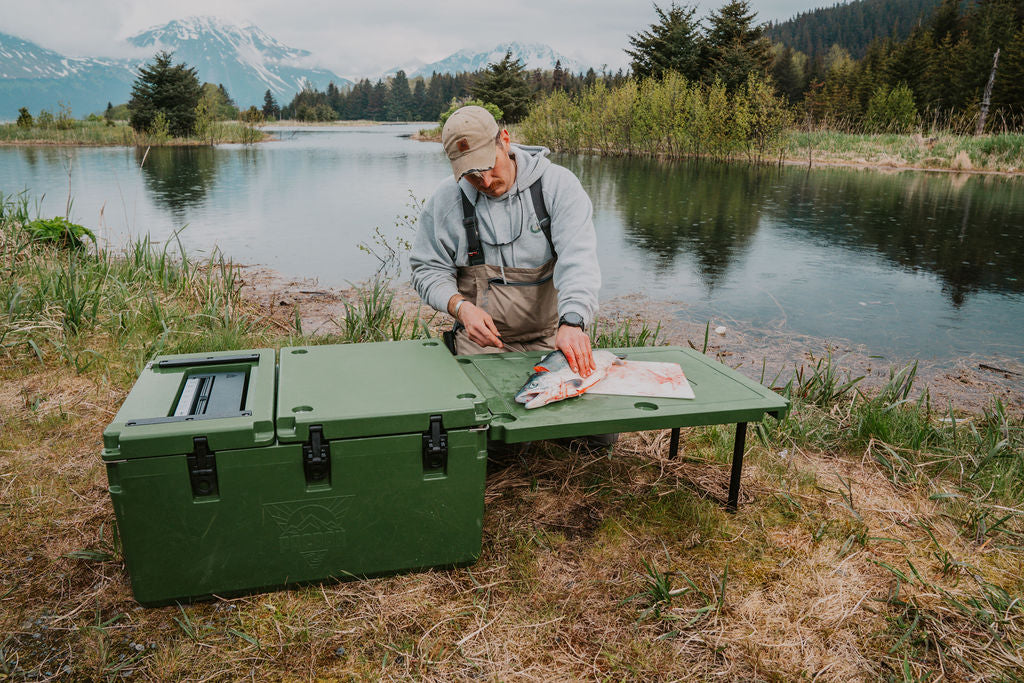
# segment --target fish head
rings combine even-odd
[[[579,393],[579,388],[584,384],[582,379],[570,379],[565,381],[554,381],[542,382],[528,393],[524,397],[525,408],[532,409],[548,404]]]
[[[524,404],[543,391],[544,383],[542,377],[547,373],[538,372],[531,376],[515,396],[515,401]]]

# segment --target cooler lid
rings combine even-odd
[[[108,461],[192,453],[196,437],[205,437],[210,451],[230,450],[268,445],[274,442],[273,418],[276,352],[271,348],[155,357],[147,364],[112,422],[104,432],[103,460]]]
[[[425,432],[429,430],[431,415],[441,415],[444,430],[487,424],[489,417],[480,392],[461,370],[461,366],[439,340],[427,339],[389,342],[295,347],[283,348],[280,353],[276,422],[278,439],[283,442],[301,442],[309,439],[309,425],[322,425],[324,438],[333,439]]]
[[[698,352],[681,347],[641,347],[609,350],[630,360],[679,363],[695,394],[696,399],[678,399],[588,394],[529,410],[514,400],[515,395],[526,381],[534,365],[546,352],[484,354],[457,357],[466,374],[486,398],[487,407],[492,415],[488,438],[509,443],[600,434],[714,424],[760,421],[767,412],[780,417],[788,410],[788,401],[769,389]]]

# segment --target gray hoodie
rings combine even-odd
[[[455,268],[468,265],[466,237],[459,186],[475,205],[483,254],[486,263],[502,267],[534,268],[544,265],[552,256],[548,242],[540,228],[529,191],[530,185],[541,177],[544,202],[550,216],[552,239],[558,256],[553,278],[558,294],[558,315],[576,311],[590,326],[596,311],[601,280],[596,251],[596,236],[592,221],[592,205],[575,174],[547,159],[549,149],[512,144],[517,170],[514,187],[498,198],[479,193],[464,179],[457,184],[449,174],[424,205],[410,257],[413,286],[426,302],[438,311],[446,311],[448,302],[456,292]]]

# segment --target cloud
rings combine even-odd
[[[192,15],[213,15],[236,24],[250,21],[286,44],[313,52],[312,63],[346,76],[374,76],[389,68],[418,59],[431,63],[465,47],[490,47],[504,41],[539,42],[596,67],[606,64],[613,70],[627,65],[628,36],[646,28],[656,19],[650,3],[613,0],[523,0],[509,7],[452,0],[438,0],[428,3],[393,0],[378,0],[368,3],[341,3],[331,0],[177,0],[159,3],[116,0],[32,0],[0,0],[0,25],[2,30],[69,55],[149,57],[148,52],[130,48],[122,41],[130,35],[162,23]],[[760,21],[784,19],[815,5],[805,0],[796,4],[767,0],[754,5]]]

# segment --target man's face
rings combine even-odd
[[[483,172],[469,173],[464,176],[471,185],[480,192],[492,197],[499,197],[509,190],[515,181],[516,169],[515,164],[509,156],[509,148],[510,142],[509,135],[506,130],[502,130],[500,142],[495,145],[495,162],[493,168]]]

